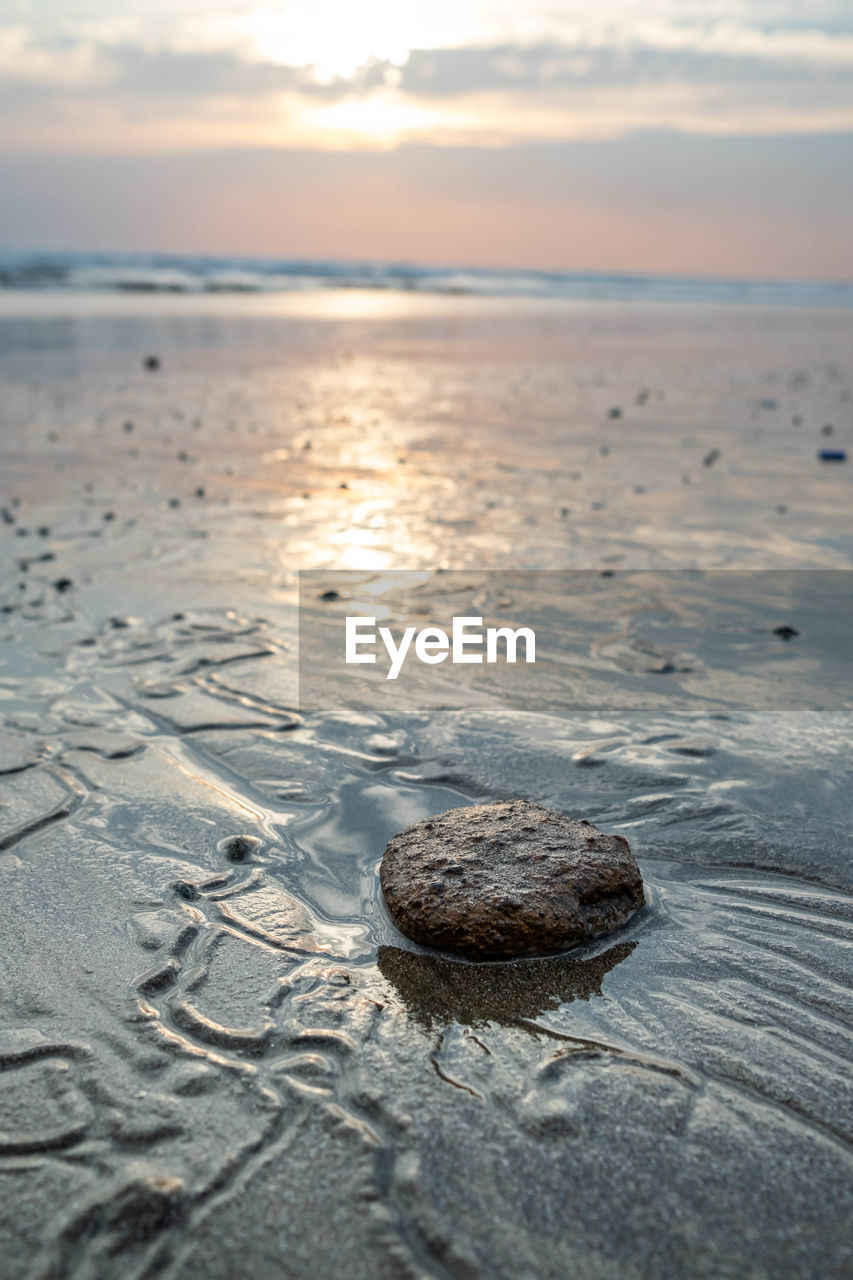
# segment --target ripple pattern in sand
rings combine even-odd
[[[351,1276],[637,1277],[843,1274],[850,1261],[845,1229],[850,1217],[852,900],[826,877],[806,881],[772,869],[773,841],[757,853],[749,837],[762,816],[756,790],[716,786],[738,753],[761,755],[732,729],[724,751],[699,750],[704,732],[673,719],[656,727],[563,725],[550,747],[548,718],[512,717],[512,738],[486,737],[476,713],[397,722],[371,712],[300,717],[279,690],[286,658],[269,625],[223,613],[102,629],[34,694],[7,701],[7,782],[18,778],[0,857],[11,920],[2,955],[4,1035],[0,1045],[0,1169],[10,1257],[28,1260],[19,1273],[45,1277],[233,1276],[248,1255],[258,1276],[330,1274],[345,1240]],[[413,818],[490,793],[523,791],[623,827],[638,848],[650,894],[646,911],[622,936],[587,954],[479,967],[425,954],[395,935],[377,898],[376,865],[387,835]],[[675,830],[690,837],[654,848],[653,835]],[[589,749],[606,760],[602,769],[577,765]]]

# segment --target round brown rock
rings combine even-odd
[[[453,809],[414,824],[390,839],[380,869],[380,883],[389,910],[400,931],[418,943],[482,960],[553,953],[586,943],[623,925],[645,901],[640,871],[624,837],[604,834],[586,821],[576,820],[531,802],[517,801]]]

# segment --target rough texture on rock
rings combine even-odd
[[[478,959],[499,959],[557,952],[588,942],[621,926],[645,901],[640,871],[624,837],[604,834],[587,822],[570,818],[531,802],[519,800],[453,809],[414,824],[390,839],[380,868],[380,882],[389,911],[400,930],[415,942]]]

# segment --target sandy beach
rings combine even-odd
[[[353,289],[249,297],[0,292],[0,854],[7,921],[0,944],[0,1274],[85,1280],[327,1276],[362,1278],[577,1280],[817,1280],[851,1273],[851,791],[852,462],[821,461],[820,451],[853,449],[853,310],[829,306],[432,296]],[[432,954],[397,932],[380,899],[377,867],[387,840],[408,823],[455,806],[515,797],[535,800],[627,837],[642,869],[647,905],[619,934],[579,952],[494,966]],[[490,618],[534,618],[543,642],[536,679],[508,686],[497,673],[389,690],[340,675],[335,666],[338,621],[356,603],[400,625],[473,608]],[[261,842],[235,861],[226,841],[239,833]]]

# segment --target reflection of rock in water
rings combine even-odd
[[[519,1025],[567,1002],[600,994],[604,977],[631,954],[637,944],[632,941],[618,944],[599,955],[584,959],[566,956],[492,964],[479,964],[411,952],[388,945],[379,949],[377,959],[380,972],[394,987],[413,1018],[428,1028],[454,1022],[474,1026],[489,1022],[506,1026]]]

